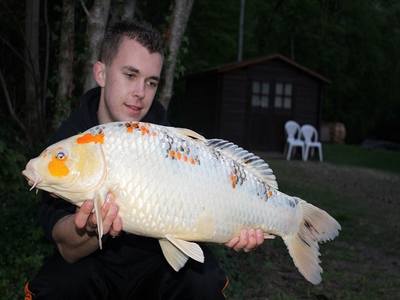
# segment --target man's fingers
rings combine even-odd
[[[122,220],[118,215],[114,220],[110,229],[109,234],[113,237],[115,237],[119,235],[122,229]]]
[[[240,251],[242,249],[247,245],[248,241],[248,231],[246,230],[242,230],[240,234],[239,242],[235,245],[233,249],[236,251]]]
[[[246,252],[248,252],[254,249],[263,243],[265,238],[264,232],[260,229],[244,229],[240,232],[240,236],[232,239],[229,242],[225,243],[226,246],[233,249],[238,252],[238,251],[243,250]]]
[[[248,232],[248,243],[245,245],[244,250],[246,252],[248,252],[254,249],[257,245],[256,233],[254,229],[249,229]]]
[[[112,225],[117,216],[118,212],[118,207],[115,203],[111,203],[110,207],[108,210],[107,214],[103,219],[103,230],[104,234],[108,233],[109,232]]]
[[[109,209],[111,205],[114,201],[114,198],[112,193],[110,191],[106,196],[105,201],[102,207],[102,215],[103,217],[106,216]]]
[[[264,234],[262,230],[261,229],[257,229],[256,232],[257,247],[258,246],[260,246],[264,241]]]
[[[89,200],[88,200],[84,202],[75,215],[75,219],[74,219],[76,227],[81,229],[85,227],[89,217],[93,209],[93,201]]]
[[[230,240],[230,241],[225,244],[227,247],[232,248],[239,242],[239,237],[234,237],[234,238]]]

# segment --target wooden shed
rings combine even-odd
[[[295,120],[301,124],[308,123],[319,129],[321,120],[321,104],[323,96],[323,86],[330,82],[327,78],[309,69],[282,55],[275,54],[273,55],[222,66],[187,76],[184,103],[185,126],[194,129],[209,138],[216,137],[227,139],[249,149],[258,150],[281,151],[284,145],[284,123],[289,119]]]

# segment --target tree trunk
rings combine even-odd
[[[88,14],[87,32],[88,44],[88,56],[87,61],[84,67],[85,80],[84,87],[85,92],[96,85],[92,73],[92,68],[94,64],[98,59],[99,54],[101,45],[109,14],[110,6],[110,0],[95,0]]]
[[[73,82],[73,72],[74,50],[74,30],[75,22],[74,24],[75,12],[75,0],[63,0],[60,45],[59,52],[58,75],[58,85],[55,103],[55,108],[52,125],[54,129],[58,128],[62,120],[63,120],[69,115],[71,107],[72,92],[74,87]]]
[[[160,101],[163,106],[167,109],[169,105],[172,95],[174,76],[179,50],[181,43],[187,24],[190,15],[194,0],[176,0],[172,18],[170,25],[170,31],[169,36],[167,42],[168,55],[166,59],[165,70],[165,80],[164,84],[160,93]]]
[[[238,56],[237,61],[240,62],[242,61],[243,53],[243,43],[244,29],[244,25],[245,7],[245,0],[241,0],[240,11],[239,25],[238,44]]]
[[[32,141],[28,131],[27,131],[26,127],[15,111],[15,105],[12,100],[10,96],[7,84],[2,71],[0,68],[0,84],[2,88],[7,107],[11,116],[26,136],[28,141],[28,144],[31,144]]]
[[[25,103],[24,107],[25,115],[25,124],[34,124],[31,134],[35,137],[39,136],[44,130],[43,120],[41,114],[42,110],[40,77],[39,60],[39,28],[40,6],[40,0],[25,0],[25,39],[26,43],[25,52],[25,59],[27,67],[25,70]]]

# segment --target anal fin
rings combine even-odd
[[[160,239],[159,241],[163,254],[167,261],[175,271],[179,271],[186,263],[189,257],[186,255],[166,239]]]
[[[174,237],[170,235],[166,235],[166,238],[176,247],[185,254],[191,258],[199,262],[203,263],[204,261],[204,256],[203,252],[201,248],[197,243],[185,241],[185,240],[174,238]]]
[[[189,257],[199,262],[204,263],[204,256],[203,252],[201,248],[198,244],[175,238],[170,235],[166,235],[164,239],[160,239],[159,242],[163,253],[166,259],[175,271],[179,271],[186,263]]]

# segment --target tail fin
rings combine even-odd
[[[302,275],[309,281],[314,284],[319,284],[321,281],[321,277],[322,269],[319,265],[320,261],[318,257],[320,256],[318,243],[334,239],[338,234],[341,227],[339,223],[326,212],[310,204],[303,200],[297,198],[303,213],[303,218],[297,234],[283,237],[283,239],[296,266]]]

